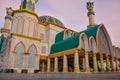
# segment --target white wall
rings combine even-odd
[[[47,37],[48,47],[48,55],[50,53],[50,49],[52,45],[55,41],[56,34],[64,30],[64,29],[54,25],[50,24],[51,25],[48,25],[46,29],[47,33]]]
[[[22,34],[27,36],[36,37],[37,37],[37,34],[36,33],[38,32],[37,27],[38,20],[34,15],[24,12],[22,13],[15,13],[14,17],[13,15],[12,25],[11,23],[12,27],[12,33]]]

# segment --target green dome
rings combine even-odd
[[[65,27],[63,23],[59,20],[53,17],[49,16],[40,16],[39,19],[40,22],[44,24],[49,24],[49,23],[57,25],[63,27]]]

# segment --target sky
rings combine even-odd
[[[39,0],[37,4],[36,5],[36,10],[35,12],[40,16],[42,16],[47,15],[52,16],[60,20],[66,27],[74,30],[79,32],[86,29],[88,24],[89,24],[87,13],[86,4],[86,2],[91,1],[95,2],[94,3],[95,19],[95,23],[98,24],[104,24],[109,34],[112,41],[113,45],[116,45],[116,47],[120,47],[120,38],[119,34],[120,30],[120,0]],[[0,28],[4,27],[4,18],[6,14],[6,8],[11,7],[15,10],[20,8],[19,7],[21,2],[21,0],[0,0]]]

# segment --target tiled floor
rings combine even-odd
[[[11,73],[0,73],[0,80],[120,80],[120,73],[44,73],[30,74],[25,74]]]

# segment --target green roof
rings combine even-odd
[[[92,35],[96,41],[96,36],[99,25],[94,25],[94,27],[88,29],[81,32],[84,32],[87,36],[89,39]]]
[[[64,40],[63,39],[64,31],[61,32],[56,35],[56,39],[54,44],[53,44],[51,48],[51,52],[50,53],[52,54],[63,51],[71,49],[76,48],[79,46],[79,40],[80,34],[84,32],[87,36],[88,38],[92,36],[95,38],[96,41],[96,36],[99,25],[97,25],[93,27],[78,33],[77,35],[71,37]]]
[[[75,48],[77,48],[79,44],[79,39],[80,33],[79,33],[76,35],[71,37],[64,40],[58,42],[52,45],[51,50],[51,54],[63,51]]]
[[[61,32],[56,35],[55,42],[56,43],[63,40],[64,35],[64,31]]]

